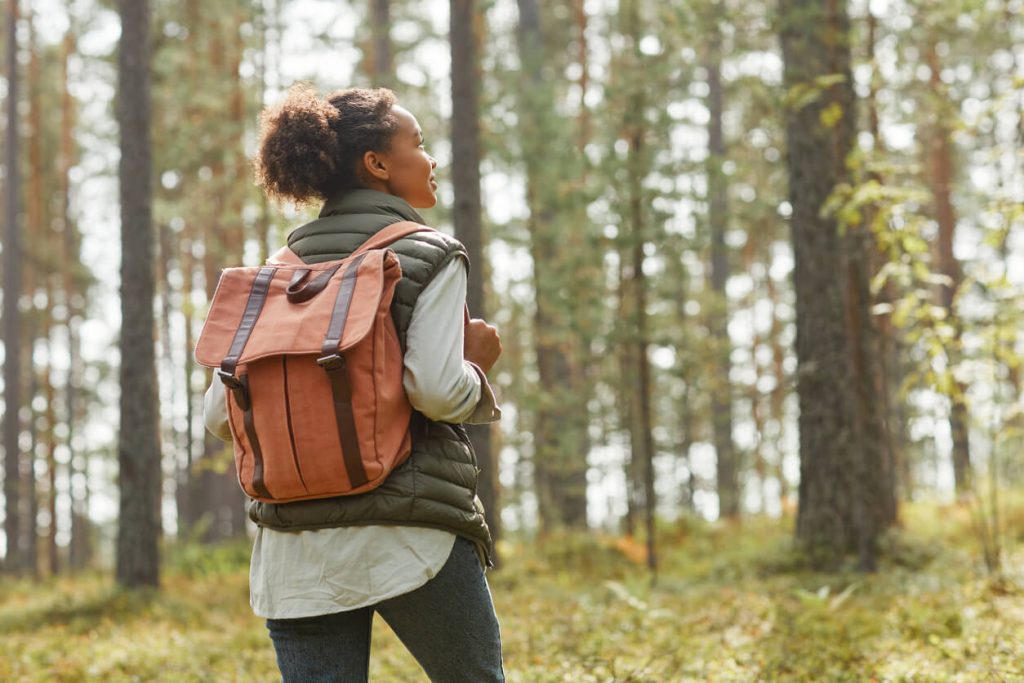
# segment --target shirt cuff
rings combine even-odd
[[[228,419],[226,397],[223,382],[215,375],[204,397],[204,420],[207,430],[218,439],[227,443],[231,443],[233,439]]]
[[[497,402],[493,391],[483,370],[476,364],[470,361],[463,361],[476,372],[480,380],[481,391],[479,400],[471,415],[463,421],[468,424],[486,424],[496,422],[501,419],[501,409]]]

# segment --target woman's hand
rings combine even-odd
[[[473,318],[464,327],[464,359],[476,364],[487,374],[502,353],[502,347],[496,327],[492,326],[482,319]]]

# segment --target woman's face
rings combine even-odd
[[[434,173],[437,163],[425,150],[421,130],[415,116],[396,104],[391,111],[400,124],[391,139],[390,148],[385,152],[369,152],[377,157],[373,160],[367,158],[366,163],[373,166],[367,169],[383,185],[380,189],[403,199],[415,208],[430,208],[435,205],[437,184]]]

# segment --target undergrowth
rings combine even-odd
[[[905,505],[900,526],[882,538],[879,572],[865,576],[848,568],[829,574],[812,571],[791,541],[791,520],[750,519],[722,524],[688,520],[659,527],[658,575],[647,572],[643,540],[595,534],[562,534],[501,542],[502,569],[488,575],[501,625],[506,671],[511,682],[600,681],[1024,681],[1024,600],[1019,529],[1006,536],[1004,576],[995,582],[982,568],[968,513],[958,506]],[[248,610],[248,542],[213,547],[190,543],[166,547],[161,590],[126,593],[115,589],[109,576],[96,573],[33,582],[6,579],[0,586],[0,681],[278,681],[273,651],[262,622]],[[418,666],[381,620],[375,622],[371,677],[372,681],[425,681]],[[1024,520],[1024,506],[1008,510],[1007,519]]]

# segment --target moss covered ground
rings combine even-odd
[[[642,547],[630,540],[597,535],[570,535],[502,543],[503,567],[489,576],[501,625],[507,675],[510,681],[1024,681],[1024,507],[1005,515],[1004,575],[993,579],[981,563],[976,531],[965,508],[922,504],[903,507],[902,528],[884,538],[881,570],[868,576],[849,569],[829,574],[807,571],[791,544],[791,520],[748,519],[738,524],[685,523],[662,527],[659,577],[653,586],[642,560]],[[261,621],[248,610],[247,545],[230,545],[213,549],[196,546],[169,548],[160,592],[118,592],[108,575],[98,573],[33,582],[5,579],[0,585],[0,681],[278,681],[272,649]],[[422,681],[423,673],[379,617],[375,622],[371,670],[373,681]]]

